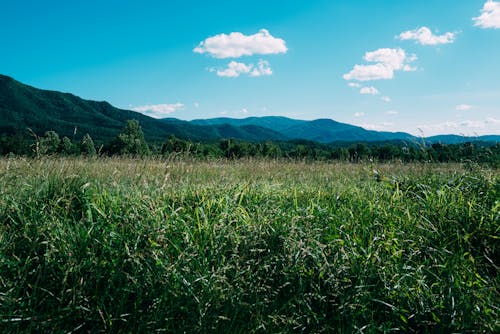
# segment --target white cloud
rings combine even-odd
[[[361,84],[353,82],[349,82],[348,85],[349,87],[356,88],[360,88],[361,86]]]
[[[394,123],[388,122],[382,122],[378,124],[359,124],[359,126],[363,128],[368,130],[381,131],[390,131],[391,129],[394,125]]]
[[[486,124],[490,124],[495,126],[499,126],[500,128],[500,119],[496,119],[492,117],[488,117],[485,121]],[[499,130],[500,130],[500,129],[496,129]]]
[[[379,95],[380,93],[375,87],[371,86],[372,87],[364,87],[360,89],[360,94],[373,95]]]
[[[381,100],[388,103],[391,102],[391,98],[387,96],[383,96],[382,95]]]
[[[417,69],[409,65],[417,59],[416,55],[407,55],[403,49],[399,48],[395,49],[386,48],[382,48],[371,52],[367,52],[364,57],[367,62],[371,62],[376,64],[364,65],[355,65],[353,69],[348,73],[344,74],[343,77],[346,80],[368,81],[386,79],[393,79],[395,71],[414,71]]]
[[[250,77],[267,76],[272,75],[272,70],[268,61],[263,60],[259,60],[258,64],[253,69],[250,73]]]
[[[176,111],[184,109],[184,104],[180,103],[173,104],[166,104],[148,105],[140,106],[132,108],[133,111],[139,112],[154,118],[163,118],[172,113]]]
[[[369,62],[379,63],[390,67],[395,70],[407,70],[405,62],[412,62],[417,59],[415,55],[407,56],[405,51],[401,48],[395,49],[386,48],[382,48],[375,51],[366,53],[364,59]]]
[[[498,134],[500,130],[500,119],[490,117],[483,120],[473,120],[449,121],[440,123],[419,125],[418,127],[423,132],[424,136],[429,136],[437,134],[459,134],[469,136],[492,134]]]
[[[392,110],[388,110],[390,111],[386,111],[385,114],[388,115],[398,115],[399,113],[398,111]]]
[[[384,79],[392,79],[394,76],[394,70],[388,66],[381,64],[377,64],[373,65],[355,65],[353,69],[342,77],[346,80],[368,81]]]
[[[472,106],[470,105],[465,104],[461,104],[459,105],[458,105],[454,108],[458,111],[467,111],[472,109]]]
[[[238,77],[242,74],[247,74],[251,71],[253,66],[252,64],[248,65],[239,62],[233,61],[231,61],[226,69],[222,70],[217,70],[216,72],[218,76],[223,77]]]
[[[221,77],[230,77],[234,78],[238,77],[243,74],[245,74],[251,77],[268,76],[273,74],[272,70],[268,61],[260,60],[256,66],[253,64],[247,64],[235,61],[231,61],[225,69],[221,70],[216,70],[217,75]],[[209,70],[212,72],[215,70]]]
[[[203,54],[206,53],[215,58],[223,59],[224,58],[238,58],[244,56],[260,55],[286,53],[288,49],[284,40],[280,38],[275,38],[265,29],[261,29],[258,33],[251,35],[245,35],[240,32],[231,32],[229,35],[225,34],[221,34],[210,37],[199,43],[197,47],[193,49],[194,52]]]
[[[486,121],[468,120],[466,120],[459,123],[459,126],[469,128],[476,128],[480,129],[485,128],[486,124]]]
[[[354,112],[354,117],[361,117],[365,116],[365,113],[363,112],[356,112],[355,114]]]
[[[474,25],[483,28],[500,28],[500,2],[488,0],[484,5],[481,11],[481,15],[472,19],[476,22]]]
[[[404,40],[414,40],[418,43],[422,45],[431,45],[448,44],[454,42],[456,37],[455,33],[449,32],[444,33],[446,34],[440,35],[434,35],[429,28],[424,26],[418,29],[402,32],[398,37],[399,39]]]

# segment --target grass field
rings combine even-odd
[[[111,159],[95,160],[73,159],[31,159],[0,159],[0,333],[33,332],[61,333],[100,332],[260,333],[269,332],[349,333],[408,332],[495,332],[500,330],[499,258],[500,182],[499,171],[471,165],[393,164],[378,165],[261,161],[168,161]]]

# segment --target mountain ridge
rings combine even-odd
[[[403,132],[383,132],[368,130],[361,127],[329,119],[299,120],[281,116],[250,117],[241,119],[225,118],[200,119],[187,121],[174,118],[156,119],[134,111],[114,107],[109,102],[86,100],[73,94],[41,89],[26,85],[0,73],[0,134],[25,132],[28,127],[40,135],[49,130],[54,130],[62,136],[74,137],[75,130],[80,137],[87,133],[100,142],[111,140],[120,132],[127,120],[136,119],[140,124],[148,141],[162,142],[172,135],[184,139],[196,141],[205,141],[231,138],[252,141],[285,141],[299,139],[308,140],[326,144],[337,142],[374,142],[419,140],[419,138]],[[424,139],[431,143],[436,142],[451,143],[482,140],[500,142],[500,135],[491,135],[471,138],[452,135],[441,135]]]
[[[0,75],[0,133],[9,133],[24,132],[28,127],[40,135],[49,130],[54,130],[61,135],[72,136],[76,128],[80,135],[88,133],[94,138],[104,141],[109,141],[118,134],[129,119],[136,119],[140,123],[146,138],[151,141],[163,141],[171,135],[192,140],[209,140],[230,137],[246,140],[257,140],[262,136],[272,140],[280,140],[285,139],[282,135],[268,129],[236,127],[223,125],[217,126],[199,126],[178,119],[174,122],[158,120],[134,111],[117,108],[105,101],[97,101],[85,100],[73,94],[40,89],[23,84],[8,76]]]

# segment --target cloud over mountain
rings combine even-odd
[[[178,110],[184,109],[184,104],[180,103],[176,103],[174,104],[164,104],[148,105],[140,106],[132,108],[133,111],[136,111],[144,114],[154,118],[163,118],[172,113]]]

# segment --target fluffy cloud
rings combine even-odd
[[[246,65],[246,64],[234,61],[231,61],[226,69],[222,70],[217,70],[217,75],[221,77],[238,77],[242,74],[249,74],[253,66],[250,64],[251,65]]]
[[[353,82],[349,82],[348,85],[349,87],[356,88],[360,88],[361,86],[361,84]]]
[[[348,73],[344,74],[343,79],[347,80],[368,81],[386,79],[393,79],[395,71],[414,71],[417,69],[409,65],[417,59],[416,55],[407,55],[403,49],[399,48],[395,49],[386,48],[382,48],[371,52],[367,52],[364,57],[365,61],[375,63],[368,65],[355,65],[353,69]]]
[[[376,88],[371,86],[372,87],[364,87],[360,89],[360,94],[373,95],[379,95],[380,93]]]
[[[357,124],[360,126],[365,129],[369,130],[380,131],[388,131],[393,130],[390,128],[394,127],[395,124],[391,122],[380,122],[382,123],[374,124],[366,124],[368,123],[361,124]]]
[[[184,109],[184,104],[180,103],[173,104],[166,104],[148,105],[140,106],[132,108],[133,111],[139,112],[154,118],[163,118],[172,113],[178,110]]]
[[[398,111],[392,110],[388,110],[390,111],[386,111],[385,114],[388,115],[397,115],[399,114]]]
[[[422,45],[434,45],[454,43],[456,35],[451,32],[447,32],[442,35],[434,35],[431,30],[427,27],[421,27],[421,28],[404,32],[400,34],[398,38],[402,40],[414,40],[418,43]]]
[[[353,69],[342,77],[346,80],[368,81],[386,79],[392,79],[394,76],[394,70],[388,66],[381,64],[377,64],[373,65],[355,65]]]
[[[365,116],[365,113],[363,112],[356,112],[355,114],[354,112],[354,117],[361,117]]]
[[[412,71],[416,70],[409,65],[409,64],[417,59],[416,55],[406,55],[406,52],[402,48],[395,49],[383,48],[375,51],[366,53],[364,59],[369,62],[373,62],[375,63],[382,64],[391,68],[394,70]]]
[[[234,78],[238,77],[243,74],[245,74],[251,77],[268,76],[273,74],[272,70],[268,61],[260,60],[256,66],[253,64],[248,64],[232,61],[228,65],[228,67],[222,70],[217,70],[216,72],[218,76],[223,77],[230,77]],[[211,69],[210,71],[215,71]]]
[[[481,11],[481,15],[472,19],[476,22],[474,25],[483,28],[500,28],[500,2],[488,0],[484,5]]]
[[[387,96],[383,96],[382,95],[381,100],[388,103],[391,102],[391,98]]]
[[[500,119],[496,119],[492,117],[487,118],[485,121],[484,121],[486,125],[487,125],[498,126],[496,127],[500,126]]]
[[[221,34],[210,37],[199,43],[199,45],[192,51],[202,54],[206,53],[215,58],[223,59],[224,58],[238,58],[244,56],[261,55],[286,53],[288,49],[284,40],[280,38],[275,38],[266,29],[261,29],[258,33],[251,35],[245,35],[239,32],[233,32],[228,35],[226,34]]]
[[[268,76],[273,74],[272,70],[268,61],[262,60],[260,60],[250,73],[250,76],[254,77],[263,76]]]
[[[440,123],[432,124],[425,124],[418,127],[422,131],[425,136],[436,134],[452,133],[456,134],[460,134],[468,136],[481,135],[497,133],[500,125],[500,119],[496,119],[492,117],[490,117],[483,120],[472,120],[450,121]]]
[[[470,105],[465,104],[461,104],[459,105],[458,105],[454,108],[458,111],[467,111],[472,109],[472,106]]]

